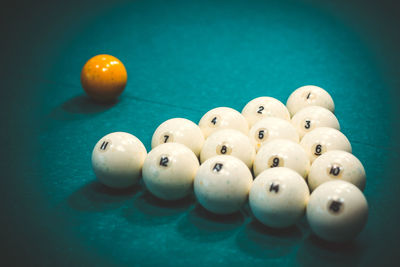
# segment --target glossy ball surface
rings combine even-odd
[[[197,171],[199,164],[197,157],[190,149],[183,145],[178,143],[166,143],[158,146],[149,152],[143,166],[143,180],[148,190],[157,197],[166,200],[175,200],[183,198],[192,192],[193,181]]]
[[[330,181],[320,185],[311,195],[307,207],[306,213],[308,222],[312,231],[319,237],[328,241],[339,242],[345,242],[353,239],[359,234],[366,224],[368,216],[368,205],[363,193],[357,187],[350,183],[343,181]]]
[[[251,127],[258,121],[265,118],[270,117],[275,117],[280,118],[286,120],[290,120],[290,116],[289,112],[284,104],[278,100],[274,98],[270,97],[259,97],[252,100],[246,104],[242,111],[242,115],[245,117],[249,124],[249,127]]]
[[[306,85],[308,86],[303,86],[295,90],[289,97],[287,101],[286,106],[293,117],[297,112],[303,108],[310,106],[320,106],[325,108],[329,110],[333,113],[335,108],[333,100],[329,93],[320,87],[312,85]]]
[[[248,124],[246,120],[241,113],[231,108],[225,107],[219,107],[213,109],[209,111],[201,118],[199,122],[199,126],[203,133],[205,138],[209,136],[214,132],[218,130],[225,129],[235,129],[247,135],[249,130]]]
[[[250,168],[252,167],[253,163],[256,153],[253,145],[250,141],[249,137],[239,131],[232,129],[224,129],[215,132],[208,137],[205,142],[201,154],[200,159],[202,163],[208,159],[215,156],[220,155],[230,155],[235,157],[241,160]]]
[[[320,127],[315,129],[304,135],[300,143],[309,156],[311,163],[318,157],[328,151],[335,150],[340,150],[345,151],[351,153],[352,149],[351,145],[349,141],[345,135],[339,131],[335,129],[326,127]]]
[[[336,180],[341,180],[349,182],[353,184],[358,187],[361,191],[364,190],[365,185],[366,181],[366,175],[365,170],[361,162],[352,154],[344,151],[335,150],[333,151],[329,151],[325,153],[316,159],[311,166],[308,178],[308,183],[311,190],[315,190],[317,187],[326,182]]]
[[[110,55],[101,54],[93,57],[86,62],[81,72],[81,83],[84,90],[91,98],[99,102],[107,102],[115,100],[124,90],[127,82],[127,72],[122,62],[118,59]]]
[[[270,117],[261,120],[254,124],[252,128],[250,129],[249,134],[250,139],[257,152],[266,142],[277,139],[287,139],[293,141],[297,143],[299,142],[299,135],[297,131],[293,125],[289,121],[278,118]]]
[[[198,125],[189,120],[182,118],[174,118],[166,121],[161,124],[155,131],[153,135],[151,145],[153,149],[159,145],[165,143],[171,143],[169,142],[179,143],[184,145],[191,149],[197,156],[199,156],[204,143],[204,137],[202,132]]]
[[[296,172],[290,169],[282,167],[275,168],[266,170],[256,177],[251,188],[249,196],[249,201],[250,207],[255,217],[262,223],[270,227],[281,228],[288,227],[295,224],[303,217],[309,197],[309,189],[304,179]]]
[[[194,192],[199,203],[208,211],[218,214],[228,214],[236,212],[244,205],[248,198],[248,194],[250,190],[253,180],[250,170],[242,161],[232,156],[219,155],[211,158],[205,161],[199,168],[194,181]]]
[[[302,109],[295,114],[292,118],[291,122],[298,132],[301,139],[306,133],[307,133],[318,127],[327,127],[336,129],[340,131],[340,125],[338,120],[332,112],[325,108],[318,106],[311,106]]]
[[[257,176],[266,169],[280,167],[286,167],[295,171],[304,178],[306,178],[308,174],[310,167],[310,163],[308,155],[300,145],[290,140],[282,139],[276,139],[264,144],[258,152],[254,161],[253,168],[255,176]]]
[[[147,154],[147,152],[144,146],[140,140],[131,134],[123,132],[115,132],[107,135],[100,139],[95,146],[92,153],[92,166],[95,174],[99,181],[105,185],[114,188],[125,188],[133,185],[137,183],[141,175],[142,167]]]

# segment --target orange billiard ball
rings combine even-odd
[[[122,62],[118,59],[110,55],[102,54],[93,57],[86,62],[81,72],[81,83],[84,90],[90,97],[99,102],[107,102],[115,100],[123,91],[127,82],[127,72]]]

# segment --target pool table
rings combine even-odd
[[[5,1],[0,9],[1,59],[1,162],[1,261],[3,266],[305,266],[395,266],[400,259],[400,212],[399,139],[400,33],[399,5],[390,0],[376,1],[283,0],[279,1],[244,0],[98,1]],[[297,88],[308,83],[324,87],[333,97],[342,131],[351,142],[354,154],[361,160],[367,172],[367,183],[364,192],[369,204],[369,216],[367,226],[354,241],[342,244],[324,242],[312,234],[306,220],[289,229],[277,230],[265,227],[254,219],[248,206],[229,216],[212,215],[199,206],[193,195],[181,201],[167,202],[156,199],[141,184],[124,190],[109,189],[98,182],[91,168],[91,152],[97,141],[109,132],[124,131],[137,136],[150,152],[151,137],[157,126],[167,119],[181,117],[197,122],[209,109],[224,106],[241,111],[247,102],[259,96],[272,96],[285,103],[290,93]],[[111,54],[123,61],[128,73],[127,86],[117,102],[98,105],[86,96],[80,84],[80,71],[88,58],[101,53]]]

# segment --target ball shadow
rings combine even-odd
[[[134,199],[133,203],[123,210],[123,216],[131,223],[139,225],[156,225],[165,224],[177,219],[180,216],[196,201],[193,195],[190,195],[182,199],[174,201],[168,201],[157,198],[150,193],[150,192],[146,190],[140,195]]]
[[[181,218],[177,225],[178,231],[184,238],[200,242],[213,242],[225,239],[231,236],[243,225],[245,218],[241,211],[228,215],[217,215],[207,211],[199,203],[196,206]]]
[[[128,188],[122,189],[115,189],[107,187],[97,181],[93,181],[85,185],[75,192],[68,198],[68,202],[69,206],[76,210],[85,211],[89,211],[98,212],[118,208],[122,205],[121,203],[126,201],[134,197],[141,189],[141,185],[136,185]]]
[[[95,101],[86,95],[81,93],[81,95],[75,96],[69,99],[56,108],[54,108],[50,114],[50,117],[60,120],[70,120],[82,118],[82,116],[94,115],[105,111],[111,108],[116,105],[120,101],[117,99],[110,102],[100,103]]]
[[[298,262],[304,265],[308,265],[312,264],[316,262],[323,262],[332,263],[332,265],[358,266],[360,258],[364,249],[363,244],[354,240],[344,243],[335,243],[326,241],[321,239],[312,233],[310,233],[307,238],[304,239],[298,251],[297,256]]]
[[[298,226],[295,225],[287,228],[279,229],[271,228],[264,225],[254,218],[253,220],[244,227],[238,234],[236,240],[239,247],[242,251],[254,257],[264,259],[275,258],[279,258],[290,253],[297,244],[299,244],[302,238],[302,233]]]

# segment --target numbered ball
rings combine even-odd
[[[295,114],[292,119],[292,123],[298,132],[301,139],[305,134],[318,127],[327,127],[336,129],[340,130],[339,122],[336,117],[332,112],[325,108],[317,106],[311,106],[302,109]]]
[[[96,176],[100,182],[107,186],[114,188],[124,188],[136,184],[141,175],[142,166],[147,154],[147,152],[144,146],[140,140],[131,134],[123,132],[115,132],[107,135],[100,139],[95,146],[92,153],[92,166]]]
[[[328,241],[341,242],[352,240],[359,234],[366,224],[368,215],[368,204],[362,192],[357,187],[350,183],[343,181],[330,181],[321,185],[311,194],[306,212],[307,217],[311,230],[319,237]]]
[[[250,168],[252,167],[255,155],[255,151],[254,147],[251,143],[249,137],[240,132],[236,130],[230,129],[224,129],[213,133],[207,138],[202,149],[200,158],[202,163],[208,159],[214,156],[221,155],[230,155],[235,157],[241,160]]]
[[[249,169],[242,161],[232,156],[220,155],[211,158],[205,161],[199,168],[194,181],[194,191],[197,199],[202,206],[209,211],[218,214],[229,214],[238,211],[245,203],[247,201],[248,195],[253,179]]]
[[[288,227],[295,224],[303,217],[309,197],[309,189],[304,179],[296,172],[290,169],[278,167],[279,168],[268,169],[262,172],[254,181],[249,194],[249,201],[250,207],[255,217],[262,223],[270,227],[281,228]]]
[[[351,153],[352,151],[351,145],[349,141],[345,135],[336,129],[324,127],[320,127],[315,129],[308,133],[304,135],[300,143],[304,149],[308,153],[311,163],[318,157],[328,151],[335,150],[340,150],[345,151]]]
[[[329,93],[323,89],[317,86],[309,85],[308,86],[304,86],[297,89],[290,95],[287,101],[286,105],[291,115],[294,116],[297,112],[303,108],[310,106],[320,106],[325,108],[333,112],[335,107],[333,100]]]
[[[200,119],[199,126],[203,133],[205,138],[211,135],[214,131],[222,129],[235,129],[242,132],[242,133],[247,134],[249,129],[248,124],[246,120],[241,113],[231,108],[225,107],[221,107],[210,110]]]
[[[199,157],[204,142],[204,138],[203,134],[198,125],[189,120],[182,118],[174,118],[166,121],[161,124],[156,130],[153,135],[152,140],[152,149],[159,145],[165,143],[173,142],[182,144],[186,146],[194,152]]]
[[[149,152],[143,166],[143,180],[148,190],[157,197],[166,200],[175,200],[183,198],[192,192],[193,181],[197,171],[199,164],[197,157],[190,149],[183,145],[178,143],[166,143],[158,146]]]
[[[256,149],[258,151],[263,144],[269,141],[276,139],[287,139],[293,141],[297,143],[299,142],[299,136],[294,126],[288,121],[277,118],[269,117],[271,118],[266,118],[259,121],[251,128],[249,133],[250,139],[252,143]]]
[[[253,167],[254,173],[257,176],[266,169],[278,167],[286,167],[291,169],[295,171],[299,174],[304,178],[306,178],[308,174],[310,167],[310,162],[307,154],[302,147],[298,144],[290,140],[281,139],[277,139],[269,142],[262,146],[258,152],[255,159]]]
[[[251,127],[258,121],[265,118],[270,117],[275,117],[280,118],[286,120],[290,120],[290,115],[286,107],[283,103],[276,99],[271,97],[259,97],[252,100],[246,104],[242,111],[243,116],[245,117],[249,124],[249,127]]]
[[[124,66],[120,60],[110,55],[103,55],[96,55],[86,62],[81,72],[81,84],[86,93],[92,98],[97,101],[103,102],[115,100],[123,91],[127,82],[127,73]]]
[[[358,187],[361,191],[364,190],[365,185],[366,181],[366,176],[364,168],[362,164],[353,154],[343,151],[336,150],[327,152],[316,159],[311,166],[308,178],[308,183],[311,190],[313,190],[323,183],[334,180],[341,180],[349,182],[353,184]]]

